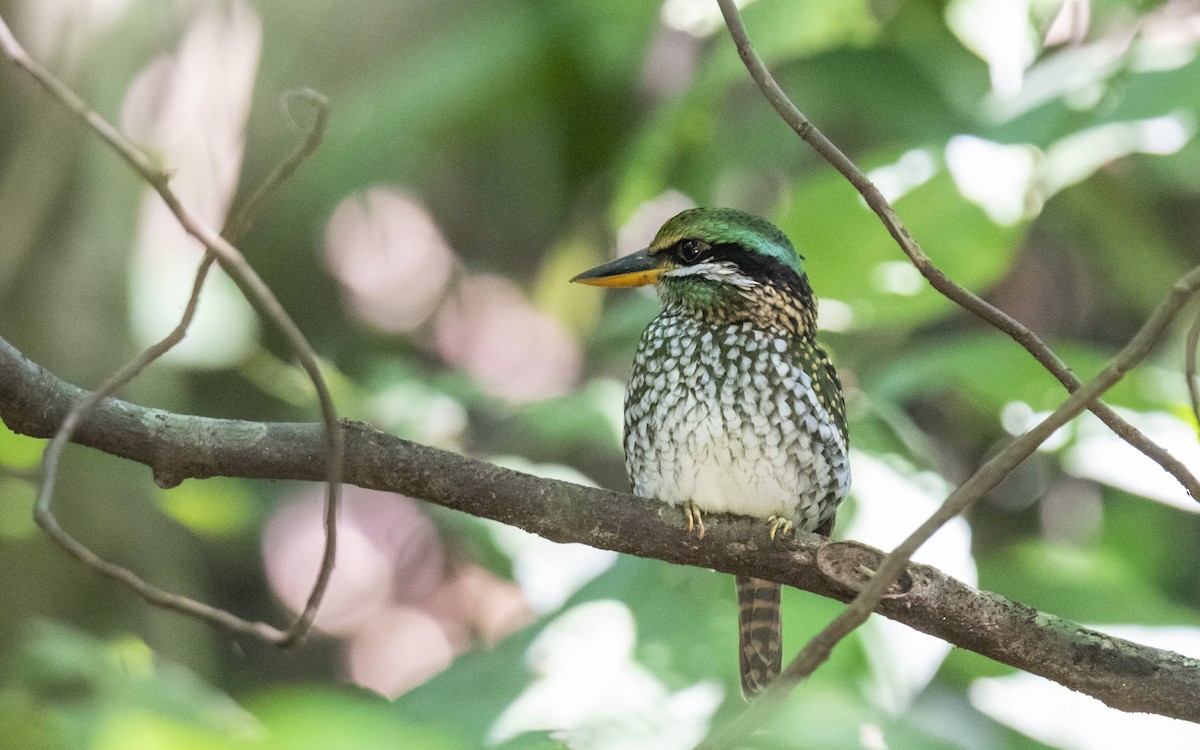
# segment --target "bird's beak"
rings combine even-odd
[[[646,248],[583,272],[570,279],[571,282],[604,287],[631,287],[657,283],[658,277],[668,268],[662,266],[659,259],[651,256]]]

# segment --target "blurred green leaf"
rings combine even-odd
[[[578,273],[604,261],[607,257],[596,244],[579,239],[565,241],[553,249],[542,263],[534,290],[534,301],[539,309],[551,315],[569,330],[581,334],[595,327],[604,297],[594,290],[567,283],[569,279]]]
[[[1022,347],[1002,333],[985,333],[943,338],[927,346],[907,350],[908,356],[894,359],[890,366],[879,371],[866,387],[872,397],[886,403],[901,403],[917,397],[936,397],[939,393],[954,392],[967,396],[983,411],[997,414],[1004,405],[1014,401],[1023,401],[1036,410],[1055,409],[1068,395],[1063,386]],[[1099,372],[1108,362],[1109,354],[1077,345],[1055,345],[1054,349],[1083,381]],[[1135,408],[1149,403],[1139,395],[1135,375],[1126,378],[1107,393],[1105,399]]]
[[[52,712],[44,706],[39,704],[29,692],[20,689],[6,688],[0,690],[0,734],[11,747],[27,750],[62,750],[65,744],[65,738],[56,725]]]
[[[567,396],[538,403],[524,410],[517,418],[525,440],[529,441],[533,450],[553,446],[558,450],[588,451],[609,453],[615,458],[621,458],[621,428],[613,418],[614,409],[619,412],[623,398],[623,388],[610,381],[597,381]]]
[[[836,683],[823,681],[819,686],[806,682],[806,689],[795,691],[788,699],[784,707],[767,720],[763,738],[759,747],[775,750],[817,750],[821,748],[846,748],[863,746],[864,731],[883,734],[884,741],[890,740],[878,724],[884,718],[864,700],[853,682]]]
[[[562,741],[554,739],[551,732],[528,732],[520,735],[510,740],[494,746],[498,750],[567,750],[568,745]]]
[[[166,514],[193,531],[207,536],[220,537],[242,532],[260,521],[261,513],[251,493],[242,480],[216,477],[207,479],[187,481],[158,495],[159,505]]]
[[[48,441],[14,433],[4,423],[0,421],[0,464],[16,469],[32,469],[40,464],[42,453]]]
[[[1180,521],[1180,510],[1117,490],[1107,490],[1104,494],[1104,524],[1100,532],[1102,549],[1117,559],[1140,589],[1149,589],[1151,594],[1158,592],[1174,608],[1186,606],[1195,597],[1198,584],[1193,573],[1200,564],[1200,551],[1193,542],[1194,524]],[[1172,619],[1148,622],[1172,624],[1179,623],[1190,624],[1195,618],[1181,609]],[[1129,622],[1143,622],[1140,617]],[[1154,540],[1154,544],[1147,544],[1147,540]]]
[[[163,747],[172,750],[241,750],[245,748],[258,747],[259,743],[246,742],[218,731],[175,720],[153,713],[131,709],[115,710],[103,718],[89,747],[98,750],[156,750]]]
[[[35,534],[36,528],[33,518],[33,508],[36,497],[36,486],[31,482],[20,479],[0,476],[0,538],[15,539],[27,538]]]
[[[29,627],[14,675],[15,683],[36,697],[40,704],[52,709],[55,724],[70,738],[68,746],[82,747],[94,741],[97,747],[162,747],[162,737],[176,738],[197,748],[233,746],[225,741],[254,734],[257,726],[254,719],[229,698],[180,665],[156,659],[142,640],[129,638],[103,642],[69,627],[44,621]]]
[[[1194,616],[1189,610],[1171,602],[1128,567],[1118,556],[1104,549],[1088,550],[1055,545],[1040,541],[1032,541],[1013,547],[1009,553],[988,560],[981,568],[980,586],[998,591],[1020,602],[1078,622],[1091,623],[1133,622],[1149,624],[1176,624],[1194,622]]]
[[[1076,190],[1067,191],[1062,197],[1060,222],[1072,225],[1086,244],[1080,255],[1097,276],[1107,281],[1105,307],[1139,310],[1150,309],[1164,297],[1177,277],[1187,270],[1193,260],[1171,251],[1171,241],[1160,229],[1164,219],[1157,208],[1142,196],[1128,194],[1124,187],[1103,176],[1098,176]],[[1129,266],[1132,259],[1136,264],[1136,272]]]
[[[803,185],[789,201],[789,207],[780,221],[781,227],[794,238],[818,296],[836,298],[852,305],[855,326],[867,328],[911,327],[958,308],[926,283],[908,263],[877,218],[867,210],[838,174],[825,174]],[[913,236],[924,241],[924,249],[938,267],[963,287],[979,291],[995,283],[1007,270],[1018,249],[1023,230],[994,224],[984,212],[961,196],[947,172],[939,171],[934,177],[897,200],[896,209]],[[899,283],[887,281],[896,273],[903,274]]]
[[[346,747],[361,750],[408,748],[415,750],[450,750],[478,746],[464,743],[455,737],[457,732],[442,727],[452,727],[454,723],[442,724],[430,717],[419,724],[404,719],[380,696],[361,690],[297,686],[256,695],[248,701],[248,708],[261,721],[266,732],[266,740],[254,746],[270,750],[341,750]]]

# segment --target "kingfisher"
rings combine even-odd
[[[602,287],[656,286],[661,308],[641,336],[624,402],[624,442],[626,466],[634,494],[681,507],[689,532],[704,538],[704,513],[732,513],[765,519],[771,539],[798,529],[830,535],[838,507],[850,489],[848,437],[841,383],[827,355],[816,341],[817,307],[801,257],[783,231],[759,216],[729,208],[693,208],[668,219],[647,248],[578,274],[570,281]],[[779,674],[783,660],[779,584],[739,575],[736,579],[739,623],[739,672],[743,695],[748,699],[762,691]]]

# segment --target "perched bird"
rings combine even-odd
[[[771,536],[797,528],[829,535],[837,508],[849,491],[848,439],[841,385],[833,366],[815,339],[817,310],[801,257],[780,229],[758,216],[723,207],[685,210],[665,223],[647,248],[579,274],[571,281],[598,286],[625,287],[655,284],[662,309],[642,334],[626,394],[624,420],[626,464],[634,494],[682,507],[690,529],[704,537],[703,512],[734,513],[767,519]],[[736,580],[739,616],[739,663],[742,692],[748,699],[766,687],[781,671],[780,585],[739,575]]]

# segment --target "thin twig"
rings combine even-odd
[[[68,413],[43,454],[44,479],[35,504],[34,518],[51,538],[76,558],[104,575],[127,585],[152,604],[188,614],[234,631],[251,634],[284,646],[296,643],[308,633],[330,579],[336,554],[336,519],[344,455],[344,442],[330,394],[322,376],[314,350],[267,286],[228,239],[212,230],[178,199],[169,186],[169,174],[90,107],[65,84],[35,62],[15,39],[5,21],[0,17],[0,48],[10,61],[33,77],[50,95],[95,132],[157,192],[185,230],[207,248],[180,324],[162,340],[112,375],[102,386]],[[89,409],[131,379],[182,339],[194,315],[200,291],[214,259],[220,263],[258,313],[275,324],[283,333],[317,390],[326,434],[326,479],[325,548],[320,569],[305,608],[285,632],[263,623],[250,623],[227,612],[152,586],[127,569],[104,560],[63,530],[50,510],[60,453]],[[290,158],[274,171],[237,216],[229,231],[234,237],[242,234],[270,197],[318,143],[325,125],[327,106],[316,96],[307,96],[319,112],[308,138]]]
[[[290,115],[287,106],[293,98],[304,101],[314,108],[315,117],[306,137],[289,156],[274,169],[229,222],[224,233],[227,238],[238,237],[245,233],[277,193],[281,185],[315,152],[323,138],[328,120],[329,106],[327,98],[312,89],[304,88],[284,96],[285,112]],[[327,418],[327,435],[337,436],[337,477],[330,472],[323,512],[324,546],[318,574],[304,608],[289,629],[280,645],[289,646],[300,642],[310,630],[331,577],[336,558],[337,517],[344,448],[344,438],[334,416],[336,425],[330,430]]]
[[[874,184],[849,158],[803,115],[784,93],[750,43],[744,24],[733,0],[717,0],[738,51],[750,74],[769,102],[794,131],[853,185],[912,263],[935,289],[960,306],[1005,333],[1023,347],[1071,393],[1081,387],[1082,382],[1070,369],[1034,332],[1011,316],[951,280],[935,265],[903,225],[893,208]],[[1157,463],[1175,478],[1196,501],[1200,503],[1200,482],[1182,462],[1100,401],[1087,407],[1117,435]]]
[[[289,157],[276,166],[259,187],[226,224],[222,235],[232,243],[241,239],[264,209],[276,195],[281,185],[315,152],[324,136],[329,114],[329,103],[325,96],[309,88],[303,88],[286,94],[284,101],[285,106],[293,100],[300,100],[312,106],[316,114],[306,136]]]
[[[1200,309],[1198,309],[1195,317],[1186,335],[1185,342],[1185,375],[1191,403],[1193,417],[1196,422],[1196,429],[1200,435],[1200,388],[1197,381],[1197,350],[1200,339]]]

